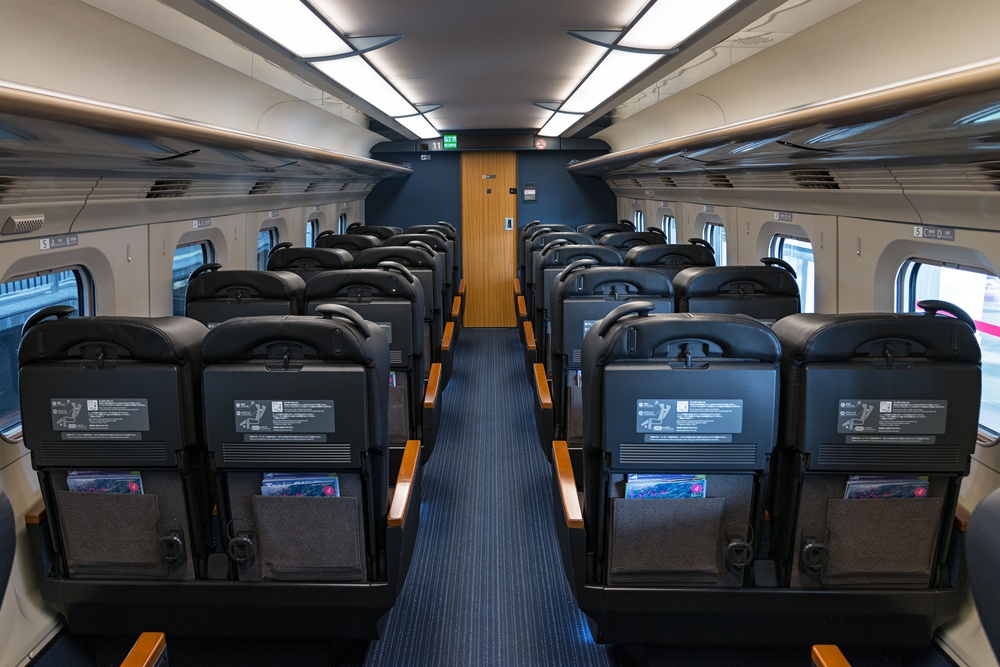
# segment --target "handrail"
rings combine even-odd
[[[571,462],[566,441],[558,440],[552,442],[553,459],[564,513],[568,529],[584,529],[584,523]]]

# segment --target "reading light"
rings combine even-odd
[[[335,60],[312,62],[310,64],[361,98],[365,100],[389,116],[397,117],[414,115],[418,112],[409,102],[360,56],[354,56]]]
[[[623,37],[617,42],[619,46],[644,49],[673,49],[710,22],[725,10],[736,2],[736,0],[699,0],[695,2],[688,0],[658,0],[644,12],[637,22],[625,32]]]
[[[583,114],[555,112],[538,132],[538,136],[556,137],[558,136],[581,118]]]
[[[319,17],[298,0],[213,0],[216,4],[299,57],[306,58],[337,55],[351,53],[354,49],[348,44]]]
[[[440,134],[422,114],[396,118],[396,120],[412,132],[422,139],[430,139],[440,137]]]

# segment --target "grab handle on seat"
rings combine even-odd
[[[428,229],[423,232],[426,234],[438,237],[443,241],[447,242],[449,240],[447,236],[439,230],[435,229]]]
[[[693,237],[688,239],[688,242],[694,245],[698,245],[703,246],[709,249],[714,256],[715,251],[711,244],[706,240],[701,238]]]
[[[407,242],[408,247],[409,246],[421,249],[429,253],[433,257],[438,253],[430,245],[422,241],[418,240],[411,240]]]
[[[600,325],[598,329],[598,335],[603,337],[616,322],[627,315],[636,314],[641,317],[648,316],[649,312],[655,309],[655,304],[648,301],[638,301],[624,304],[615,308],[600,321]]]
[[[939,311],[947,313],[970,326],[974,332],[977,330],[975,322],[971,316],[965,311],[959,307],[949,302],[941,300],[922,300],[917,303],[917,306],[922,309],[929,315],[933,316]]]
[[[64,319],[69,317],[76,310],[73,306],[65,305],[54,305],[39,310],[28,317],[23,326],[21,332],[22,338],[26,332],[36,324],[48,318]]]
[[[557,239],[548,243],[541,248],[541,254],[543,254],[551,248],[558,247],[566,245],[572,245],[570,241],[566,239]]]
[[[321,304],[316,307],[316,312],[320,314],[324,319],[331,319],[335,316],[346,318],[353,322],[364,333],[365,338],[369,338],[368,323],[355,311],[345,306],[338,304]]]
[[[280,250],[287,248],[290,248],[294,245],[290,242],[282,242],[274,246],[268,254],[268,257],[270,257],[274,254]]]
[[[201,274],[219,270],[223,267],[220,263],[207,263],[200,266],[194,270],[191,274],[189,278],[189,282],[194,279]]]
[[[787,262],[779,258],[771,257],[765,257],[760,260],[765,266],[776,266],[787,270],[795,278],[797,278],[797,274],[792,266]]]
[[[575,261],[566,266],[556,277],[556,281],[560,281],[577,269],[588,266],[598,265],[597,260],[590,258],[583,258]]]
[[[419,281],[408,268],[401,264],[394,261],[386,260],[378,263],[378,267],[384,270],[400,273],[402,275],[408,280],[410,284],[415,284]]]

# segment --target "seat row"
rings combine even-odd
[[[972,319],[955,306],[934,300],[920,303],[925,313],[791,314],[769,327],[745,315],[655,312],[653,303],[639,300],[621,305],[592,324],[583,340],[580,367],[581,456],[573,462],[565,438],[552,441],[554,510],[567,578],[598,642],[732,646],[835,644],[851,646],[926,646],[939,626],[956,615],[964,593],[963,536],[953,525],[960,485],[975,447],[981,389],[980,352]]]
[[[323,304],[315,316],[282,315],[232,318],[210,329],[189,317],[69,317],[71,309],[59,306],[38,313],[27,321],[19,353],[23,438],[40,481],[43,502],[27,516],[29,535],[44,600],[66,617],[71,633],[104,635],[133,634],[153,627],[173,636],[377,638],[405,578],[418,522],[421,472],[419,439],[407,442],[398,475],[390,480],[390,345],[382,327],[341,304]]]

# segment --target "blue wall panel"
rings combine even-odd
[[[547,223],[566,224],[575,227],[584,224],[614,222],[616,218],[616,197],[604,181],[596,177],[572,175],[567,169],[567,164],[572,160],[581,161],[607,153],[598,151],[535,151],[518,153],[519,200],[517,218],[519,228],[536,219]],[[536,188],[536,201],[526,203],[523,199],[524,183],[533,183]]]

